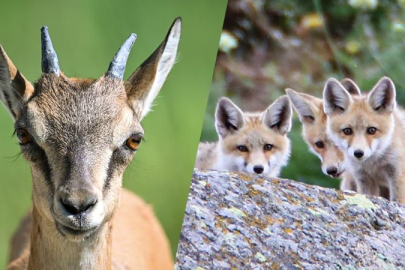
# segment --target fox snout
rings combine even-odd
[[[261,149],[257,149],[255,150],[254,150],[246,157],[245,162],[245,166],[246,170],[248,173],[259,174],[267,174],[270,170],[269,166],[269,162],[270,162],[266,156]]]
[[[359,149],[358,149],[354,151],[353,154],[355,157],[359,159],[363,157],[364,155],[364,151],[363,151]]]
[[[355,137],[352,144],[349,148],[349,156],[356,159],[357,160],[364,160],[371,156],[371,150],[367,142],[366,138],[359,136],[357,137]]]
[[[258,174],[259,174],[263,173],[264,169],[265,168],[261,165],[257,165],[253,167],[253,171]]]
[[[267,164],[257,163],[247,163],[246,166],[246,171],[249,173],[261,174],[265,174],[268,173],[269,169],[269,166]]]
[[[354,147],[350,147],[348,153],[349,151],[349,157],[350,157],[356,160],[361,161],[366,159],[371,156],[371,149],[367,148]]]
[[[326,141],[326,143],[324,144],[322,149],[317,148],[318,152],[314,150],[320,158],[322,163],[322,172],[326,175],[333,177],[338,177],[342,174],[345,169],[344,157],[344,153],[339,149],[330,141]]]
[[[334,166],[329,166],[331,167],[326,168],[326,173],[331,176],[333,176],[337,174],[338,170],[338,168]]]
[[[335,163],[337,164],[323,165],[322,168],[323,173],[334,178],[342,176],[341,175],[345,169],[343,165],[342,167],[342,163]]]

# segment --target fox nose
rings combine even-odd
[[[67,197],[61,197],[60,202],[63,207],[69,214],[74,215],[82,215],[86,213],[90,212],[93,207],[97,202],[97,200],[96,196],[90,195],[89,196],[83,199],[75,199],[77,200]]]
[[[336,167],[332,166],[333,167],[328,167],[326,170],[327,174],[331,176],[336,175],[338,170],[337,169]]]
[[[359,158],[363,157],[364,153],[362,150],[355,150],[354,152],[354,156],[357,158]]]
[[[264,171],[264,167],[261,165],[257,165],[253,167],[254,172],[258,174],[262,173]]]

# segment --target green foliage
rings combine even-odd
[[[178,62],[174,67],[157,100],[153,111],[143,121],[146,142],[141,145],[135,159],[126,172],[124,179],[124,185],[137,193],[153,206],[170,239],[173,253],[176,251],[182,221],[199,137],[214,65],[226,4],[225,0],[198,1],[174,0],[146,1],[80,1],[76,0],[67,2],[45,0],[47,1],[8,1],[2,4],[0,20],[0,37],[1,43],[11,59],[26,77],[31,81],[37,79],[41,73],[40,64],[40,27],[47,24],[63,72],[70,77],[100,77],[107,69],[108,65],[118,48],[131,32],[137,33],[138,37],[130,55],[126,71],[126,78],[151,54],[164,38],[174,18],[181,16],[183,20],[182,36],[179,51]],[[18,157],[19,149],[16,138],[12,138],[13,124],[5,110],[0,109],[0,207],[0,267],[6,264],[8,242],[21,217],[25,214],[31,204],[31,179],[29,167],[22,157]]]

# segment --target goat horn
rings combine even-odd
[[[44,25],[41,29],[41,33],[42,53],[42,73],[56,74],[58,77],[60,73],[59,63],[58,58],[54,49],[48,32],[48,28]]]
[[[122,80],[123,78],[129,54],[134,43],[136,39],[136,34],[131,34],[118,51],[115,55],[112,61],[110,62],[109,67],[106,73],[106,76],[109,77],[118,78]]]

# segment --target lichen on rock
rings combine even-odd
[[[206,172],[194,171],[192,182],[177,254],[175,269],[179,270],[188,269],[405,269],[405,206],[377,197],[372,197],[309,185],[290,180],[255,176],[251,177],[243,174],[211,171]]]

